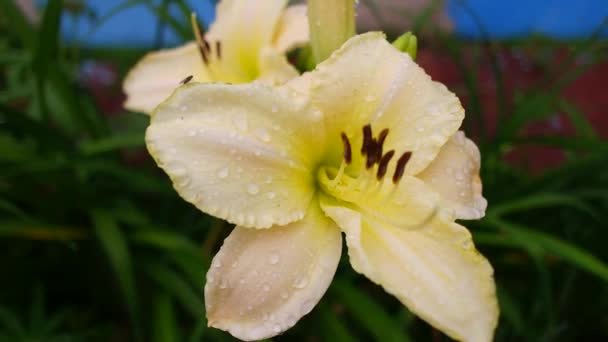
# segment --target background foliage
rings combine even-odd
[[[0,341],[231,341],[229,335],[206,327],[202,289],[210,259],[230,230],[228,224],[206,216],[181,199],[144,151],[143,136],[148,117],[127,112],[110,115],[101,111],[78,77],[79,64],[90,57],[111,60],[124,73],[145,51],[89,49],[63,44],[57,34],[63,2],[50,0],[38,27],[31,26],[10,1],[0,1],[0,238],[2,285],[0,296]],[[559,43],[537,38],[514,41],[464,42],[427,26],[423,13],[412,29],[428,32],[420,48],[446,55],[455,63],[464,82],[454,89],[468,103],[465,127],[482,149],[484,193],[491,205],[484,220],[464,223],[472,230],[477,246],[494,265],[502,314],[495,341],[564,341],[608,339],[608,230],[608,141],[600,138],[582,113],[560,95],[562,89],[593,64],[606,61],[608,45],[594,37],[576,42]],[[394,341],[449,340],[417,318],[378,287],[352,271],[344,255],[333,285],[317,308],[278,340],[341,341],[365,340]],[[568,54],[558,66],[541,65],[545,80],[530,88],[507,92],[497,50],[514,47],[550,54],[565,50]],[[532,145],[559,149],[566,160],[558,166],[535,173],[504,158],[508,153]],[[495,86],[496,132],[490,135],[484,124],[478,63],[489,64]],[[557,111],[564,111],[575,130],[573,135],[522,135],[528,125],[544,120]],[[162,8],[151,5],[160,19],[187,39],[191,39],[189,29],[167,18]],[[588,62],[583,66],[573,63],[583,55]],[[144,1],[125,1],[124,8]]]

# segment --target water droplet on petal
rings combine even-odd
[[[268,284],[264,284],[262,289],[264,290],[262,291],[268,292],[270,290],[270,286]]]
[[[304,302],[301,307],[301,314],[304,315],[308,313],[312,310],[314,306],[314,302],[312,300],[308,300]]]
[[[276,197],[276,194],[274,192],[270,192],[266,194],[266,195],[268,199],[272,199]]]
[[[228,287],[228,283],[224,278],[220,283],[219,288],[222,289],[226,289]]]
[[[277,333],[281,332],[282,329],[281,329],[280,325],[276,324],[273,326],[273,330],[276,334]]]
[[[271,111],[273,112],[271,113],[275,113],[279,110],[278,109],[276,105],[272,105]]]
[[[280,257],[278,253],[274,252],[272,252],[269,256],[268,262],[272,265],[276,265],[280,260]]]
[[[227,168],[222,168],[218,173],[218,177],[222,179],[228,177],[229,173],[229,169]]]
[[[233,122],[237,129],[238,129],[244,132],[248,130],[248,124],[246,116],[243,114],[238,114],[233,117]]]
[[[256,134],[258,138],[264,142],[269,142],[271,141],[271,137],[268,131],[264,128],[260,128],[256,129]]]
[[[252,195],[254,195],[258,193],[259,191],[259,186],[256,184],[252,184],[254,183],[250,184],[249,184],[247,188],[247,192]]]
[[[308,284],[308,280],[306,276],[305,275],[301,275],[297,277],[293,284],[293,287],[300,289],[301,289],[305,288]]]
[[[289,295],[287,291],[282,291],[280,295],[282,297],[280,298],[286,299],[290,296]]]

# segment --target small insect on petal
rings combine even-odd
[[[193,76],[194,75],[190,75],[184,78],[184,79],[180,81],[180,85],[182,85],[186,84],[192,80]]]

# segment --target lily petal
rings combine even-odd
[[[268,230],[254,230],[237,226],[227,239],[213,261],[207,276],[205,295],[209,325],[229,332],[234,336],[243,340],[257,340],[274,336],[290,328],[303,316],[309,313],[326,291],[334,275],[340,258],[342,245],[340,229],[323,214],[316,203],[309,211],[304,219],[282,227],[274,227]]]
[[[456,132],[464,117],[464,111],[457,97],[441,84],[433,81],[408,55],[399,51],[386,41],[383,33],[373,32],[356,36],[350,39],[327,60],[319,64],[315,70],[310,73],[311,85],[311,97],[314,105],[324,112],[332,135],[336,141],[334,145],[340,146],[340,131],[345,131],[349,137],[361,136],[361,127],[369,123],[379,131],[386,128],[391,129],[384,146],[386,151],[393,149],[399,154],[410,150],[412,154],[404,173],[412,175],[423,170],[435,157],[444,143]]]
[[[488,201],[482,196],[482,183],[479,176],[480,164],[480,153],[475,143],[465,137],[463,132],[459,131],[443,146],[436,158],[424,171],[416,176],[425,182],[442,196],[443,205],[453,209],[457,218],[464,219],[478,219],[484,216]]]
[[[301,4],[287,7],[280,19],[275,35],[274,46],[279,52],[285,52],[305,44],[309,41],[309,29],[308,24],[307,9],[306,5]]]
[[[239,0],[223,0],[217,5],[216,14],[217,20],[212,24],[207,36],[212,42],[219,41],[222,45],[222,59],[233,69],[239,69],[238,73],[251,80],[258,78],[259,74],[258,55],[263,47],[271,46],[277,26],[287,2],[286,0],[269,0],[261,1]]]
[[[295,96],[289,91],[254,82],[250,84],[233,85],[211,84],[189,84],[180,88],[152,114],[151,123],[146,133],[146,141],[149,152],[170,177],[177,192],[185,199],[207,213],[245,227],[267,228],[275,224],[283,225],[301,219],[309,206],[315,187],[311,169],[317,162],[320,148],[315,144],[324,140],[314,129],[320,119],[310,111],[305,100]]]
[[[356,211],[340,205],[328,198],[324,198],[321,203],[323,211],[336,222],[346,234],[349,256],[353,268],[384,288],[389,293],[395,296],[413,312],[454,339],[471,342],[491,342],[498,317],[498,310],[492,268],[485,258],[478,253],[473,245],[470,233],[463,227],[457,224],[444,221],[438,217],[419,230],[405,230],[372,221],[365,216]]]
[[[150,113],[156,106],[169,97],[174,90],[180,85],[180,81],[189,76],[193,76],[192,81],[201,82],[210,81],[210,78],[202,60],[195,42],[191,42],[180,47],[149,53],[142,58],[128,74],[123,85],[123,89],[127,96],[124,106],[128,110]]]

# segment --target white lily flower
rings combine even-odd
[[[282,83],[298,75],[297,70],[289,64],[286,58],[286,52],[308,42],[308,25],[305,5],[296,5],[285,8],[288,0],[266,0],[258,2],[247,0],[222,0],[217,6],[216,19],[207,35],[200,34],[198,42],[190,42],[179,47],[150,53],[143,57],[128,74],[122,87],[127,96],[124,106],[130,110],[149,113],[164,100],[180,85],[180,81],[244,83],[259,79],[274,83]],[[199,34],[197,23],[194,31]]]
[[[150,153],[171,178],[178,194],[201,210],[237,225],[213,260],[204,289],[209,325],[225,330],[243,340],[265,339],[285,331],[313,309],[332,281],[342,251],[341,232],[345,233],[349,256],[353,268],[382,287],[427,322],[456,339],[473,342],[491,341],[498,317],[492,267],[476,250],[467,229],[453,221],[458,218],[481,218],[486,208],[479,177],[480,158],[478,148],[458,130],[465,113],[457,97],[441,84],[433,81],[410,57],[389,44],[381,33],[368,33],[351,38],[316,69],[279,87],[257,82],[242,85],[192,84],[184,85],[154,111],[145,137]]]

